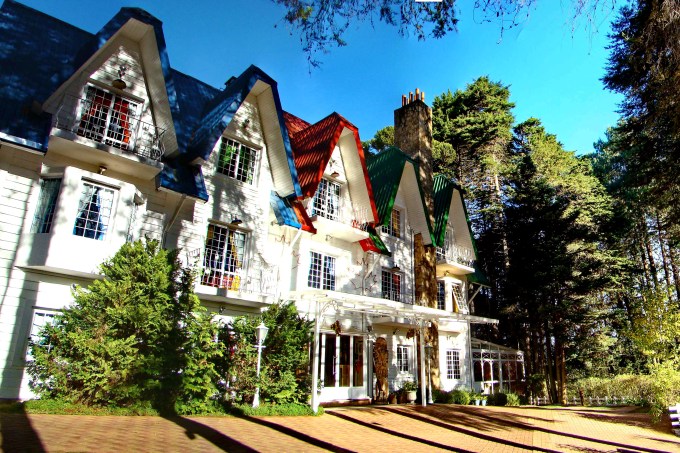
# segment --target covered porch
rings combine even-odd
[[[491,394],[497,392],[523,392],[525,387],[525,371],[523,351],[503,346],[487,341],[471,338],[471,342],[473,373],[473,390],[480,393]]]

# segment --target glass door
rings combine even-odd
[[[319,375],[320,380],[323,384],[322,395],[322,401],[357,399],[366,397],[365,357],[366,355],[364,350],[366,342],[362,336],[342,334],[338,335],[331,333],[322,333],[319,337],[320,346]]]

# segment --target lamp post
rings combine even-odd
[[[256,388],[254,397],[252,407],[255,408],[259,407],[259,392],[260,394],[259,380],[261,364],[261,357],[262,349],[264,348],[263,343],[269,330],[262,321],[256,329],[256,334],[258,343],[256,347],[258,351],[257,360],[257,365],[256,374],[258,381]]]
[[[432,354],[433,347],[429,342],[425,347],[427,359],[428,381],[427,404],[433,404],[432,393],[432,384],[431,367],[431,363],[430,365]]]

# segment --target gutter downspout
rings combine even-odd
[[[187,197],[186,194],[182,194],[179,202],[170,221],[164,229],[162,235],[162,245],[165,249],[166,243],[167,235],[170,229],[174,224],[185,201]]]

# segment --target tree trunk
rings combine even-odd
[[[646,222],[643,223],[644,228],[642,229],[643,235],[643,242],[647,255],[649,263],[652,280],[654,283],[654,289],[658,289],[658,279],[657,270],[652,251],[651,247],[649,234]]]
[[[548,334],[549,328],[548,330],[547,325],[544,329],[544,335],[543,335],[545,343],[546,357],[545,363],[547,368],[546,371],[547,377],[546,381],[551,402],[553,403],[557,401],[557,392],[555,376],[555,371],[553,365],[554,359],[554,352],[552,347],[550,335]]]
[[[567,394],[567,385],[566,362],[566,357],[564,347],[561,341],[556,340],[555,351],[555,365],[557,385],[557,400],[562,405],[568,405]]]
[[[657,236],[662,257],[662,262],[664,273],[665,280],[666,284],[666,291],[670,297],[671,285],[671,278],[668,259],[665,245],[666,241],[662,232],[661,223],[659,217],[658,210],[655,214],[655,220],[656,224]]]

